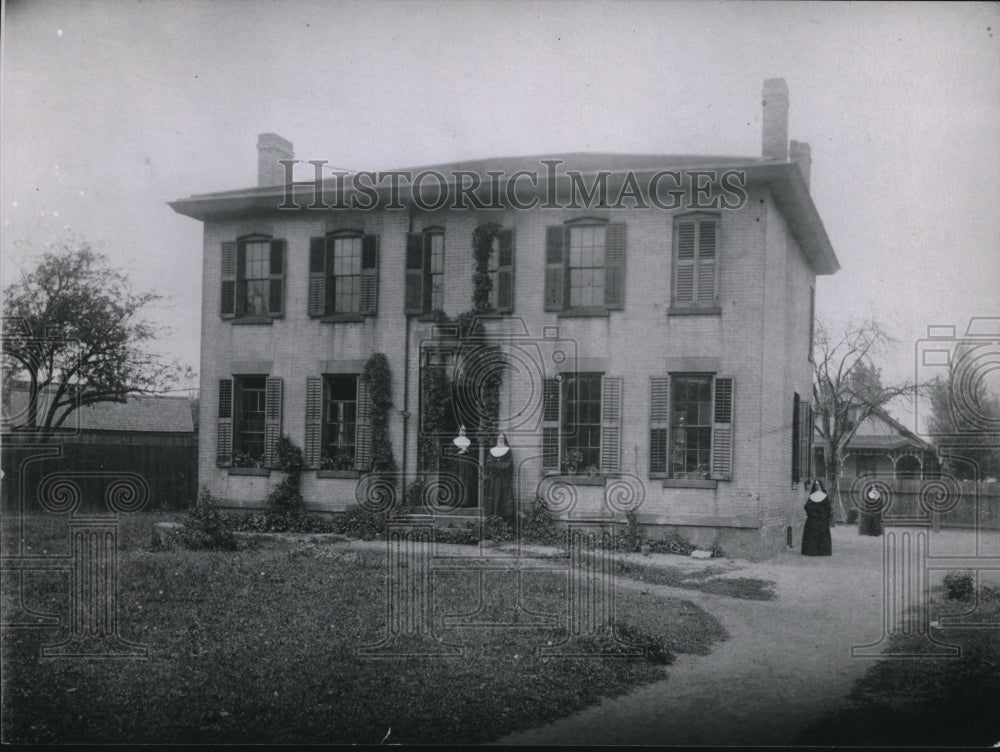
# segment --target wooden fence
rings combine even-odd
[[[874,477],[856,481],[853,486],[853,494],[850,488],[841,488],[843,504],[848,513],[853,509],[857,509],[860,500],[854,498],[866,486],[867,480],[883,484],[883,489],[888,489],[889,506],[882,512],[885,524],[892,524],[893,519],[908,519],[921,518],[945,528],[980,529],[1000,530],[1000,482],[959,481],[943,476],[929,479],[898,479]]]
[[[149,498],[143,510],[185,510],[197,495],[197,447],[195,438],[186,436],[181,440],[175,439],[166,444],[66,443],[61,444],[61,456],[37,459],[24,463],[26,459],[38,454],[40,449],[7,444],[3,448],[2,455],[4,508],[8,510],[16,508],[23,493],[26,511],[36,511],[41,508],[37,497],[39,485],[52,473],[75,474],[73,481],[80,487],[83,499],[78,512],[83,513],[107,513],[103,492],[107,478],[119,472],[140,475],[149,486]]]

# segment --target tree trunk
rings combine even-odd
[[[847,521],[846,507],[842,499],[840,487],[840,470],[842,466],[842,459],[837,452],[829,452],[830,460],[827,469],[827,480],[828,492],[830,496],[833,509],[830,519],[831,528],[837,521],[842,523]]]

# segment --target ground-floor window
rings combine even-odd
[[[234,435],[235,439],[233,450],[234,456],[234,464],[243,465],[262,462],[264,457],[265,435],[266,376],[240,376],[235,379],[236,426]]]
[[[321,465],[324,469],[345,470],[353,469],[355,465],[357,428],[357,391],[358,377],[354,375],[337,375],[324,377],[323,430]]]

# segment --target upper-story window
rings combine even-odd
[[[622,308],[624,303],[625,245],[625,223],[611,223],[596,219],[586,219],[547,228],[546,249],[545,311],[602,311]]]
[[[224,318],[267,319],[283,314],[284,257],[285,244],[283,240],[275,240],[265,236],[250,236],[234,241],[223,242],[221,255],[222,269],[220,304],[221,314]]]
[[[442,228],[429,228],[419,233],[408,233],[407,240],[405,278],[405,313],[425,313],[436,310],[444,310],[444,270],[445,236]]]
[[[310,270],[308,304],[310,316],[330,316],[334,318],[357,317],[376,314],[377,308],[378,266],[378,235],[363,234],[359,231],[339,231],[323,237],[312,238],[310,242]]]
[[[718,216],[705,214],[679,216],[674,220],[672,308],[716,309],[719,305],[718,288]]]

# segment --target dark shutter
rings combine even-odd
[[[326,237],[312,237],[310,241],[309,272],[308,303],[308,314],[314,317],[323,316],[326,312]]]
[[[364,315],[375,315],[377,311],[378,275],[379,237],[375,235],[364,235],[362,241],[360,313]]]
[[[219,379],[218,400],[217,447],[217,465],[222,466],[229,466],[232,461],[233,429],[233,400],[234,382],[233,378]]]
[[[221,253],[221,317],[234,317],[236,310],[237,243],[233,241],[222,242]]]
[[[265,397],[265,425],[264,448],[264,463],[266,467],[277,467],[277,460],[276,450],[278,440],[281,434],[282,401],[282,379],[277,377],[270,377],[266,379]]]
[[[734,441],[733,426],[734,396],[734,379],[730,377],[716,377],[714,384],[714,419],[712,433],[711,460],[712,468],[712,478],[719,480],[731,480],[733,472],[733,445]]]
[[[405,312],[410,314],[425,312],[424,287],[424,237],[422,233],[407,233],[407,240],[405,274]]]
[[[601,412],[601,433],[600,470],[606,473],[616,473],[620,471],[620,459],[621,449],[620,445],[622,398],[622,378],[603,376],[602,381]]]
[[[356,446],[355,469],[362,472],[371,470],[372,451],[371,401],[367,382],[363,376],[359,376],[357,382],[356,439]]]
[[[565,289],[565,271],[564,236],[565,228],[561,225],[546,227],[546,259],[545,282],[545,299],[544,310],[549,311],[560,311],[564,309]]]
[[[814,430],[812,408],[811,404],[804,401],[800,404],[798,430],[799,456],[799,471],[801,480],[805,480],[811,477],[812,441],[812,435]]]
[[[605,273],[605,306],[610,309],[621,309],[624,305],[624,288],[626,237],[625,223],[609,223],[606,228]]]
[[[694,299],[695,265],[695,223],[691,221],[680,221],[675,223],[674,242],[674,288],[673,305],[680,307],[693,305]]]
[[[246,248],[244,243],[240,242],[237,245],[236,294],[236,316],[242,316],[246,315],[246,284],[244,280],[246,265]]]
[[[547,378],[543,380],[542,423],[542,470],[558,470],[560,466],[559,448],[560,382],[555,378]]]
[[[284,259],[285,255],[285,240],[272,240],[270,244],[269,267],[269,300],[268,311],[270,315],[279,316],[283,314]]]
[[[698,221],[698,254],[696,299],[699,306],[713,306],[717,301],[716,278],[717,225],[715,219]]]
[[[652,376],[650,380],[650,447],[649,470],[650,474],[667,472],[669,417],[669,376]]]
[[[793,399],[791,450],[791,478],[792,482],[797,482],[801,480],[800,465],[800,451],[801,447],[800,436],[800,427],[801,423],[800,410],[800,396],[794,392]]]
[[[515,253],[515,231],[511,229],[500,230],[499,237],[498,268],[497,281],[498,292],[497,299],[499,312],[509,313],[513,311],[514,301],[514,275]]]
[[[322,441],[323,382],[322,377],[307,377],[306,391],[304,462],[307,467],[314,468],[319,467]]]

